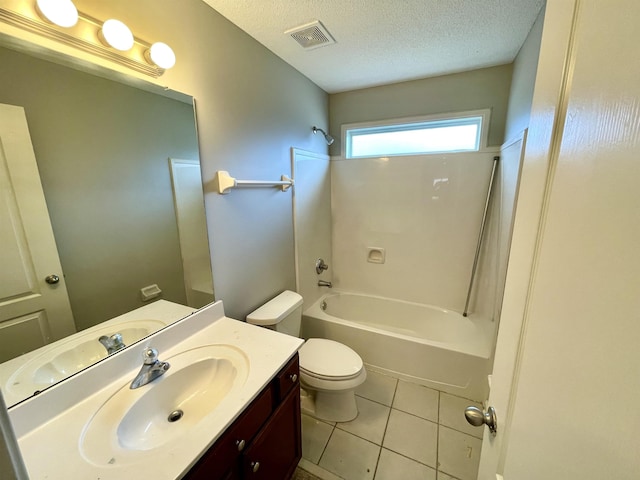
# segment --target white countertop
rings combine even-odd
[[[288,361],[302,344],[302,340],[225,317],[222,302],[216,302],[134,346],[116,354],[37,396],[9,410],[30,479],[84,479],[117,480],[140,477],[171,480],[182,477]],[[119,465],[117,461],[98,466],[84,458],[80,448],[83,431],[96,411],[118,390],[133,379],[141,367],[141,352],[149,346],[158,349],[160,361],[186,350],[212,344],[234,345],[245,353],[249,362],[249,373],[244,385],[231,392],[198,424],[175,441],[153,450],[140,452],[140,462]]]

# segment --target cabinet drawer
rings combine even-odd
[[[277,395],[276,402],[278,403],[282,401],[293,388],[299,384],[299,358],[297,352],[286,366],[279,373],[276,378],[277,390]]]
[[[267,387],[250,406],[223,435],[195,466],[185,478],[191,480],[215,480],[226,478],[227,473],[236,468],[240,454],[249,444],[251,440],[271,415],[273,408],[273,388]]]

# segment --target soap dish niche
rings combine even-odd
[[[371,263],[380,264],[385,264],[385,249],[380,247],[367,247],[367,262]]]

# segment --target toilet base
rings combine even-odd
[[[347,422],[355,419],[358,414],[354,390],[343,391],[339,392],[331,391],[311,391],[306,387],[301,390],[301,408],[302,412],[323,421],[334,422]]]

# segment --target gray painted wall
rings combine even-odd
[[[503,140],[512,69],[511,65],[498,66],[454,74],[334,94],[330,95],[329,100],[330,123],[329,128],[331,134],[336,140],[329,151],[333,155],[340,155],[342,142],[341,135],[341,126],[345,124],[442,113],[492,108],[489,130],[488,145],[500,145]]]
[[[129,24],[137,36],[154,41],[161,40],[171,45],[177,56],[176,66],[162,77],[160,81],[172,88],[193,95],[196,100],[200,152],[205,188],[205,198],[216,298],[224,300],[226,314],[239,319],[282,290],[295,288],[291,191],[283,193],[273,189],[249,189],[233,191],[223,197],[213,190],[213,178],[217,170],[225,170],[238,179],[279,179],[283,173],[290,174],[290,146],[327,154],[327,146],[311,130],[312,124],[327,125],[328,95],[308,79],[228,21],[200,0],[113,0],[106,2],[95,0],[77,0],[78,10],[90,12],[98,18],[116,17]]]
[[[513,74],[507,114],[504,141],[508,141],[512,139],[528,126],[530,115],[541,41],[545,8],[543,7],[516,58],[513,64]]]
[[[327,145],[311,131],[311,125],[326,125],[328,121],[328,95],[297,71],[221,16],[200,0],[109,0],[74,0],[77,9],[103,19],[116,17],[129,24],[137,36],[153,41],[160,40],[170,43],[177,56],[177,65],[161,78],[159,83],[194,96],[197,104],[198,136],[205,188],[205,199],[216,295],[216,299],[224,299],[226,314],[239,319],[281,290],[295,288],[291,194],[268,190],[235,191],[223,197],[213,191],[212,182],[217,169],[229,170],[237,178],[278,179],[282,173],[290,173],[290,146],[327,154]]]
[[[186,303],[182,265],[174,208],[168,158],[199,159],[193,106],[0,47],[0,63],[4,74],[0,76],[0,103],[24,106],[77,328],[81,330],[141,306],[139,288],[156,283],[163,291],[163,298],[180,303]]]

